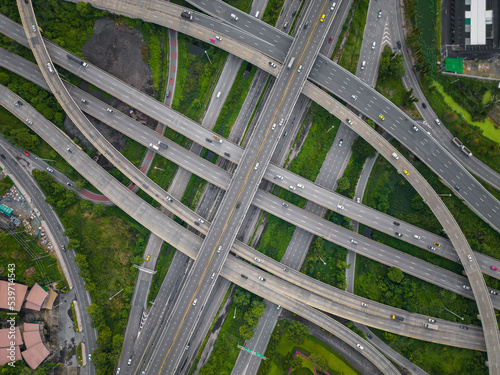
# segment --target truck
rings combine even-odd
[[[404,321],[404,318],[403,317],[392,314],[391,313],[391,318],[395,320],[402,321]]]
[[[74,55],[67,54],[68,59],[77,63],[85,67],[88,67],[88,64],[82,60],[78,58],[73,56]]]
[[[154,143],[150,143],[149,146],[150,147],[157,151],[159,151],[159,147],[158,146],[153,144]]]
[[[463,143],[456,137],[453,138],[453,143],[458,147],[460,148],[463,147]]]
[[[182,10],[181,17],[182,17],[189,20],[192,20],[193,16],[191,11],[184,10],[183,12]]]
[[[220,143],[222,143],[222,139],[219,137],[214,135],[213,138],[214,140]]]
[[[453,138],[453,143],[463,151],[466,155],[470,157],[472,156],[472,152],[456,137]]]
[[[464,153],[468,156],[471,157],[472,155],[472,153],[467,147],[463,146],[461,148]]]
[[[289,62],[287,67],[290,69],[293,65],[295,60],[295,57],[292,57]]]
[[[434,330],[438,330],[438,325],[435,324],[423,323],[424,327]]]

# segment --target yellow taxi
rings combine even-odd
[[[440,247],[440,243],[434,242],[434,244],[435,246]]]
[[[403,173],[406,175],[409,175],[409,172],[405,169],[403,169]]]
[[[325,14],[323,14],[320,19],[320,22],[323,22],[325,18]]]
[[[380,114],[378,117],[382,120],[385,120],[385,117],[384,116]]]
[[[150,255],[147,255],[146,261],[149,261],[150,259]]]

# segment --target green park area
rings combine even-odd
[[[338,374],[351,375],[360,374],[349,362],[325,343],[313,336],[309,334],[309,330],[306,326],[299,322],[294,320],[290,321],[280,320],[276,326],[272,335],[265,354],[269,361],[262,361],[257,375],[275,375],[288,374],[288,370],[292,370],[291,374],[295,375],[308,374],[314,374],[314,370],[323,372],[327,371],[331,374]],[[303,353],[303,356],[296,356],[297,352]]]

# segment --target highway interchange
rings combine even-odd
[[[248,169],[251,170],[250,166],[251,168],[253,164],[254,165],[253,162],[251,163],[252,165],[249,166]],[[262,168],[262,176],[264,172],[264,168]],[[247,203],[247,207],[250,203],[250,202],[249,200]],[[224,141],[224,145],[227,145],[226,141],[225,143]],[[269,122],[269,126],[271,123],[272,122]],[[46,71],[45,74],[46,75],[47,75]],[[425,132],[421,132],[419,133],[423,133]],[[269,128],[268,131],[269,133]],[[43,73],[43,70],[42,71]],[[142,108],[141,109],[142,111]],[[241,156],[241,153],[240,154]],[[474,287],[473,288],[474,290]]]

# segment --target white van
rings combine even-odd
[[[366,63],[366,61],[362,61],[361,70],[364,70]]]
[[[255,15],[256,18],[258,18],[260,13],[260,11],[257,11]]]
[[[216,97],[218,100],[219,96],[220,98],[221,92],[219,91]]]

